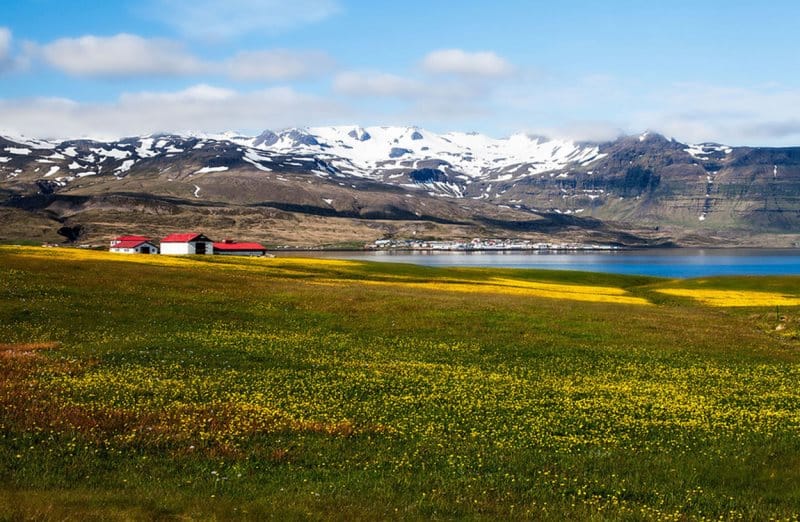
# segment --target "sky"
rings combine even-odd
[[[476,131],[498,138],[520,132],[559,138],[597,141],[650,130],[687,142],[717,142],[731,145],[800,146],[800,1],[683,0],[656,1],[420,0],[381,2],[361,0],[58,0],[0,0],[0,133],[50,138],[111,138],[160,132],[236,132],[253,135],[265,129],[330,125],[415,125],[435,132]]]

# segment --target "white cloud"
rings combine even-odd
[[[0,27],[0,74],[10,71],[16,71],[24,69],[27,64],[24,56],[14,55],[12,52],[12,42],[13,38],[11,30],[6,27]]]
[[[188,37],[202,39],[226,39],[259,32],[277,33],[299,26],[324,20],[338,12],[340,8],[336,0],[157,0],[151,0],[148,10],[154,17]]]
[[[242,52],[220,61],[204,61],[185,50],[183,45],[173,40],[158,38],[149,39],[129,34],[119,34],[114,36],[104,37],[89,35],[78,38],[65,38],[43,45],[29,44],[27,55],[44,61],[49,66],[74,76],[96,77],[175,76],[224,76],[239,80],[251,80],[270,81],[304,78],[327,73],[334,67],[334,61],[327,53],[316,51],[268,50]]]
[[[475,121],[492,119],[491,110],[486,101],[491,90],[484,82],[461,78],[434,79],[428,78],[415,79],[383,72],[367,71],[350,71],[341,73],[334,78],[333,89],[335,93],[357,98],[359,107],[367,108],[371,113],[364,116],[377,125],[385,125],[390,120],[402,125],[413,123],[436,126],[473,125]],[[366,98],[374,98],[375,103],[370,103]]]
[[[351,72],[343,72],[335,77],[333,85],[335,91],[342,94],[357,96],[364,96],[387,97],[405,98],[417,96],[423,93],[423,85],[417,81],[404,77],[386,73],[374,72]]]
[[[12,38],[11,32],[8,28],[4,27],[0,27],[0,65],[8,60],[10,53],[11,40]]]
[[[578,120],[564,122],[560,125],[551,127],[532,128],[527,131],[530,134],[552,138],[594,143],[611,141],[627,133],[620,126],[608,121]]]
[[[643,128],[652,128],[681,140],[693,142],[706,141],[716,141],[732,145],[796,145],[800,138],[800,89],[769,85],[744,88],[687,83],[678,83],[651,93],[648,107],[631,115],[631,125]]]
[[[649,129],[686,143],[712,141],[733,145],[790,146],[800,142],[800,89],[772,84],[743,87],[687,83],[676,83],[654,87],[639,80],[594,75],[581,78],[549,78],[538,83],[504,84],[492,92],[495,121],[502,121],[505,127],[532,127],[534,132],[551,136],[587,140],[608,139],[619,133],[636,134]]]
[[[334,66],[334,60],[326,53],[313,51],[267,50],[242,52],[225,61],[224,69],[231,77],[242,80],[286,80],[310,77],[319,75],[329,72]]]
[[[331,101],[298,92],[290,88],[282,87],[246,92],[240,92],[201,84],[176,92],[149,92],[124,94],[114,103],[83,103],[65,99],[41,98],[22,100],[0,100],[0,120],[5,132],[48,138],[89,137],[105,139],[159,132],[179,132],[188,130],[209,131],[235,130],[245,132],[255,132],[268,128],[278,128],[316,124],[330,124],[343,119],[344,109]]]
[[[72,75],[81,76],[124,76],[147,75],[183,75],[201,72],[205,66],[201,61],[185,51],[179,43],[161,38],[149,39],[129,34],[119,34],[111,37],[87,36],[76,38],[63,38],[48,44],[36,47],[35,53],[51,66]]]
[[[218,102],[234,98],[238,93],[231,89],[222,88],[204,84],[198,84],[180,91],[164,92],[153,92],[123,93],[119,100],[124,104],[143,102],[148,103],[175,102],[179,103],[184,102]]]
[[[481,77],[496,77],[508,75],[513,72],[513,67],[508,61],[493,52],[486,51],[478,52],[469,52],[459,49],[445,49],[432,52],[425,56],[422,62],[423,69],[429,72],[439,74],[452,74]]]

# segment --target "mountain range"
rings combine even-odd
[[[415,127],[376,127],[338,126],[266,131],[256,136],[193,133],[156,135],[110,140],[47,140],[0,136],[0,240],[98,242],[123,232],[157,236],[179,230],[204,231],[207,235],[245,237],[272,245],[307,246],[356,244],[383,238],[431,238],[507,237],[634,246],[796,246],[800,240],[800,148],[732,147],[714,143],[686,144],[651,132],[600,143],[577,142],[520,134],[497,140],[478,133],[435,133]]]

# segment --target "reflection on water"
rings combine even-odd
[[[752,249],[666,249],[662,250],[631,251],[550,253],[509,251],[441,252],[431,251],[401,252],[378,251],[358,252],[317,252],[305,254],[320,257],[406,263],[434,266],[537,268],[560,270],[572,270],[647,275],[674,278],[686,278],[716,275],[800,275],[800,250],[794,249],[778,250]]]

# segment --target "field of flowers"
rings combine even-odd
[[[800,340],[798,333],[800,286],[793,278],[729,278],[682,282],[612,275],[496,269],[446,269],[314,259],[242,259],[127,256],[70,249],[0,247],[0,519],[264,518],[403,519],[451,518],[796,520],[800,511]]]

